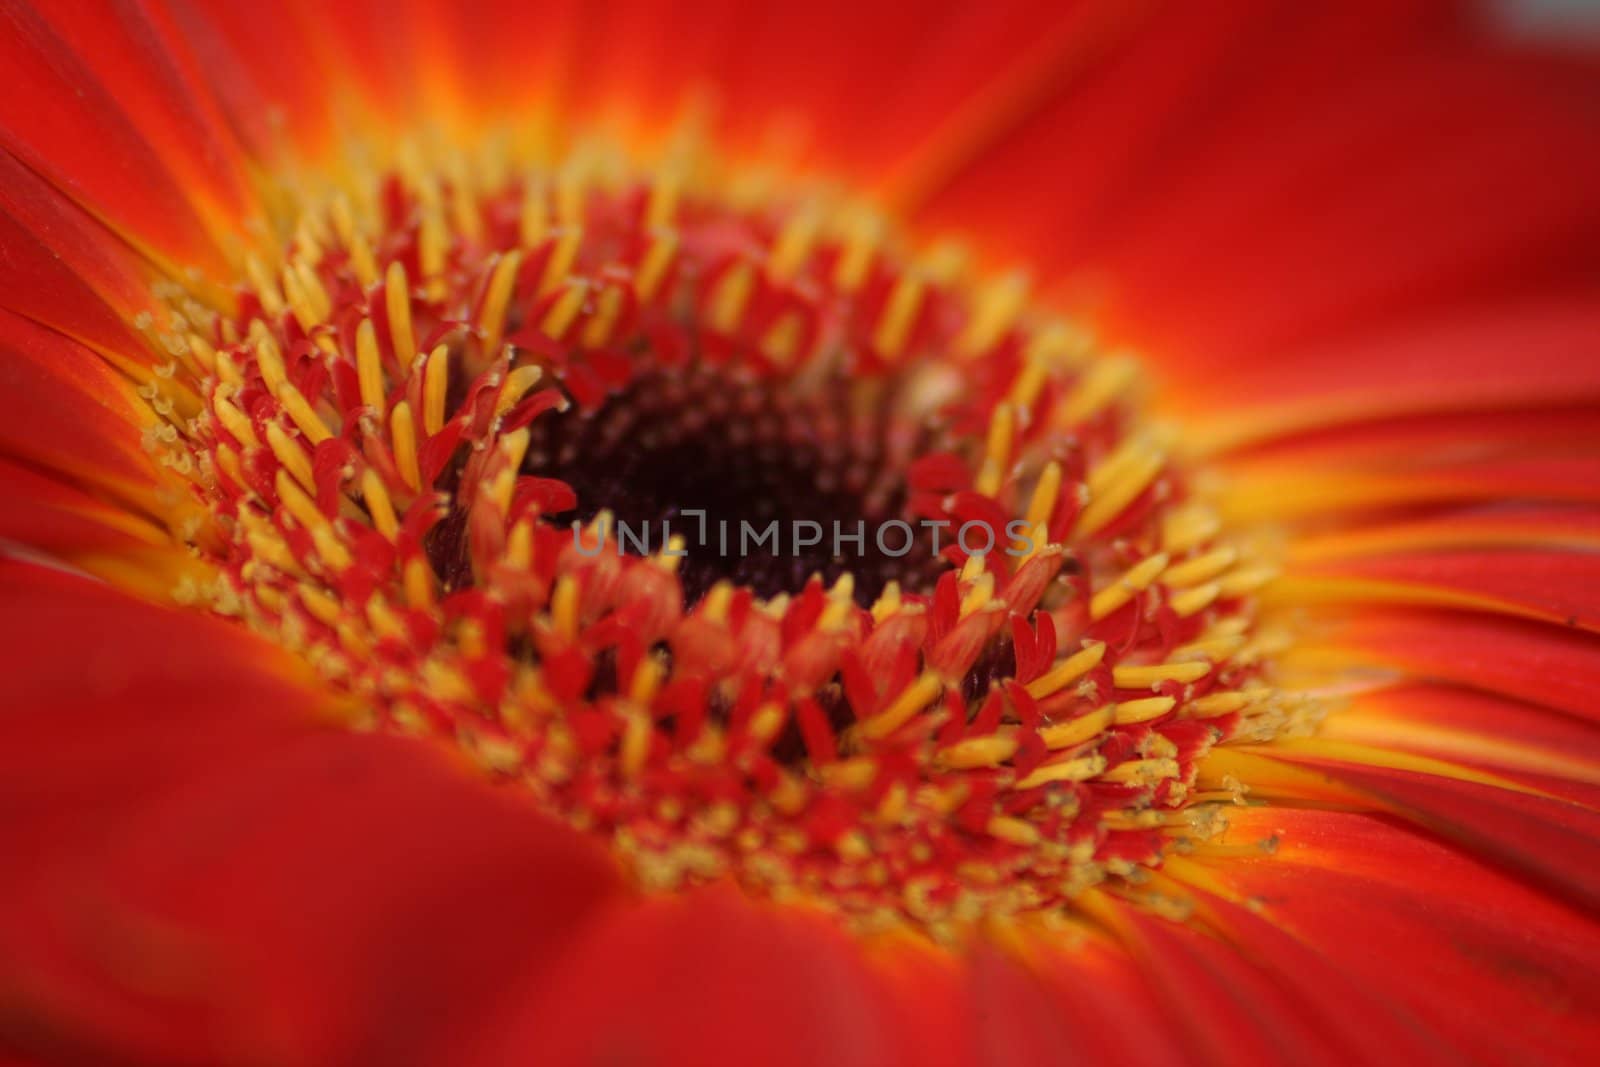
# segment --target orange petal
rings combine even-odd
[[[0,458],[0,498],[9,502],[0,512],[0,542],[36,550],[154,600],[170,599],[186,574],[198,577],[204,573],[202,566],[162,528],[151,520],[28,467]]]
[[[1319,737],[1457,762],[1515,780],[1535,790],[1600,808],[1600,734],[1592,724],[1533,705],[1455,687],[1411,683],[1359,695],[1323,722]]]
[[[1600,456],[1578,455],[1465,459],[1431,455],[1429,465],[1399,465],[1392,470],[1320,471],[1309,478],[1307,465],[1283,462],[1230,466],[1230,481],[1220,502],[1225,513],[1235,521],[1294,520],[1321,517],[1349,522],[1407,507],[1446,505],[1475,505],[1506,500],[1585,504],[1600,502]]]
[[[51,469],[137,501],[157,483],[154,468],[140,442],[140,431],[157,420],[153,412],[136,396],[133,387],[93,353],[65,337],[0,310],[0,453]]]

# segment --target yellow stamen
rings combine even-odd
[[[1242,691],[1225,691],[1212,693],[1194,700],[1185,705],[1185,714],[1197,718],[1206,718],[1222,716],[1242,709],[1250,704],[1250,697]]]
[[[417,556],[407,561],[403,569],[403,585],[407,603],[411,608],[419,610],[430,610],[434,603],[434,593],[435,577],[424,559]]]
[[[1014,789],[1025,790],[1053,783],[1087,781],[1096,777],[1104,771],[1106,761],[1103,756],[1094,755],[1074,758],[1041,766],[1015,784]]]
[[[610,339],[622,309],[624,293],[622,289],[612,286],[608,286],[600,291],[595,312],[586,323],[580,337],[581,342],[585,347],[596,348],[604,347]]]
[[[658,692],[666,674],[666,666],[658,656],[650,655],[642,658],[635,670],[628,692],[628,699],[634,703],[643,706],[649,705]]]
[[[1092,642],[1025,686],[1028,693],[1036,699],[1042,699],[1059,691],[1079,679],[1103,660],[1107,649],[1104,642]]]
[[[1163,574],[1163,583],[1175,588],[1182,588],[1211,580],[1233,565],[1237,558],[1237,551],[1230,546],[1222,546],[1202,555],[1172,566]]]
[[[635,779],[645,766],[653,733],[649,716],[638,709],[631,709],[626,713],[619,754],[619,766],[625,778]]]
[[[1116,725],[1130,725],[1154,720],[1170,713],[1177,703],[1176,699],[1171,697],[1153,697],[1121,702],[1114,706],[1113,720]]]
[[[711,296],[707,314],[708,323],[716,331],[727,334],[735,331],[743,318],[748,302],[754,291],[755,273],[750,264],[741,262],[730,267],[718,282]]]
[[[519,219],[519,238],[524,248],[532,248],[547,236],[550,225],[547,188],[541,182],[529,180],[524,188]]]
[[[539,322],[539,328],[548,337],[559,339],[564,336],[583,309],[583,302],[589,298],[589,283],[579,279],[574,279],[561,294]]]
[[[513,369],[507,376],[496,399],[495,416],[502,416],[524,398],[541,380],[544,371],[538,365],[528,364]]]
[[[1222,591],[1219,583],[1212,582],[1186,589],[1173,595],[1168,603],[1179,617],[1190,617],[1216,601]]]
[[[369,469],[363,472],[361,479],[361,490],[374,526],[384,537],[392,542],[398,534],[399,525],[391,499],[381,479],[375,471]]]
[[[1187,683],[1195,681],[1209,673],[1213,666],[1207,662],[1185,662],[1148,665],[1119,665],[1113,669],[1114,684],[1119,688],[1141,688],[1155,685],[1165,681]]]
[[[358,325],[356,335],[356,357],[359,391],[363,404],[382,413],[385,408],[384,378],[374,323],[368,318],[364,318]]]
[[[447,345],[439,344],[427,356],[423,369],[423,420],[424,430],[430,437],[440,432],[443,428],[450,372],[450,351]]]
[[[275,394],[281,386],[287,383],[286,369],[281,350],[276,342],[256,320],[252,325],[251,335],[258,370],[268,391]]]
[[[198,364],[197,369],[203,374],[215,373],[217,369],[217,353],[213,346],[196,334],[188,334],[185,339],[185,351],[194,363]]]
[[[1049,749],[1053,750],[1074,747],[1098,736],[1112,723],[1115,712],[1115,705],[1106,705],[1071,720],[1039,729],[1039,735]]]
[[[986,824],[986,831],[990,835],[1018,847],[1030,848],[1038,844],[1040,837],[1039,830],[1032,823],[1014,817],[997,815],[991,817]]]
[[[390,425],[392,447],[397,469],[403,482],[414,492],[421,489],[421,478],[417,450],[416,430],[409,402],[399,401],[391,412]]]
[[[435,301],[443,299],[445,292],[443,277],[449,240],[449,231],[440,209],[435,205],[431,206],[425,202],[422,207],[418,232],[418,261],[421,275],[428,298]]]
[[[1219,581],[1220,594],[1227,597],[1240,596],[1253,591],[1268,583],[1277,576],[1277,568],[1268,563],[1263,562],[1247,567],[1237,569]]]
[[[965,618],[990,604],[994,591],[994,574],[984,571],[976,579],[961,602],[958,614],[958,618]],[[982,566],[982,557],[975,556],[970,559]]]
[[[279,469],[275,478],[275,485],[279,498],[290,513],[310,534],[318,554],[325,563],[336,571],[342,571],[352,563],[352,557],[312,499],[301,490],[287,471]]]
[[[1167,758],[1131,760],[1117,765],[1103,772],[1100,776],[1103,780],[1119,783],[1134,784],[1154,784],[1164,779],[1177,777],[1180,773],[1180,768],[1176,760]]]
[[[289,436],[274,420],[265,424],[265,431],[269,448],[287,471],[303,486],[310,491],[315,492],[313,468],[310,458],[296,441]]]
[[[1046,524],[1054,513],[1062,484],[1063,472],[1059,463],[1051,460],[1043,469],[1034,490],[1024,519],[1030,528],[1037,527]]]
[[[535,295],[539,298],[547,296],[568,279],[582,242],[583,230],[579,225],[563,229],[552,248]]]
[[[1020,410],[1031,411],[1048,377],[1048,367],[1044,361],[1035,359],[1026,361],[1007,395],[1011,404]]]
[[[1129,569],[1112,584],[1094,595],[1090,605],[1090,617],[1095,620],[1104,618],[1128,603],[1137,594],[1148,588],[1168,565],[1168,557],[1162,552],[1143,560]]]
[[[651,186],[646,205],[645,222],[646,228],[657,229],[665,227],[671,224],[676,213],[682,186],[674,174],[662,174]]]
[[[569,574],[564,574],[557,579],[551,598],[550,615],[553,629],[556,634],[568,640],[574,640],[578,633],[578,625],[579,587],[575,578]]]
[[[262,262],[253,255],[247,257],[245,261],[246,274],[264,310],[269,316],[276,317],[282,314],[286,309],[286,305],[275,281]]]
[[[635,276],[635,291],[641,301],[647,301],[653,297],[656,290],[664,279],[677,253],[679,240],[678,235],[672,231],[662,231],[653,235]]]
[[[514,570],[526,572],[530,567],[533,559],[533,534],[532,521],[526,517],[515,522],[507,538],[503,556],[505,564]]]
[[[286,382],[277,389],[276,397],[282,407],[302,433],[314,445],[330,439],[333,435],[320,416],[313,410],[303,394],[291,383]]]
[[[977,493],[993,498],[998,493],[1005,476],[1009,470],[1016,426],[1016,410],[1008,404],[1002,404],[997,406],[991,418],[986,444],[985,456],[974,486]]]
[[[395,354],[400,364],[405,367],[417,356],[417,349],[411,318],[409,285],[404,265],[398,261],[390,262],[385,278],[385,304],[389,322],[389,331]]]
[[[1165,456],[1146,442],[1137,442],[1125,457],[1117,457],[1115,470],[1105,473],[1091,474],[1089,481],[1091,497],[1075,525],[1075,533],[1082,538],[1093,535],[1122,513],[1124,509],[1148,488],[1165,466]]]
[[[898,356],[906,344],[922,303],[924,287],[920,279],[909,274],[901,276],[892,290],[880,317],[873,338],[873,346],[883,355],[890,358]]]
[[[219,391],[213,396],[212,409],[223,428],[241,444],[248,448],[260,448],[260,442],[249,419],[225,396]]]
[[[922,675],[908,686],[883,710],[859,723],[856,729],[857,735],[868,740],[878,740],[888,736],[908,722],[940,695],[944,683],[936,674],[929,672]]]
[[[521,251],[513,250],[498,257],[491,272],[477,324],[482,337],[482,350],[491,359],[498,355],[506,319],[506,315],[522,260]]]
[[[1195,547],[1214,537],[1221,529],[1221,521],[1214,510],[1203,504],[1190,504],[1179,507],[1162,518],[1162,545],[1166,552],[1176,555]]]
[[[365,289],[369,289],[378,283],[380,274],[372,248],[364,235],[356,233],[347,241],[352,267],[360,285]]]
[[[1024,274],[1018,272],[1007,275],[986,287],[978,293],[971,319],[956,342],[956,351],[969,357],[979,355],[992,348],[1011,327],[1025,305],[1030,287],[1029,278]]]
[[[954,770],[974,769],[997,766],[1012,757],[1019,747],[1019,739],[1014,735],[993,734],[965,739],[941,749],[936,756],[936,762],[942,767]]]
[[[780,232],[768,261],[768,269],[773,278],[781,282],[792,280],[798,273],[810,253],[819,229],[820,220],[814,211],[801,210],[788,219]]]

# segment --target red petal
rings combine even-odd
[[[1175,398],[1198,424],[1196,432],[1213,445],[1256,440],[1338,423],[1451,411],[1503,412],[1539,407],[1566,407],[1600,400],[1600,361],[1593,359],[1592,338],[1600,332],[1600,313],[1591,300],[1548,299],[1456,313],[1392,332],[1277,359],[1244,373],[1212,374],[1185,385]],[[1463,437],[1474,437],[1494,426],[1463,421]]]
[[[1441,516],[1387,522],[1299,538],[1290,550],[1294,559],[1316,563],[1391,552],[1427,549],[1530,546],[1593,550],[1600,549],[1600,509],[1587,506],[1531,506],[1508,502],[1475,510],[1460,511]]]
[[[880,995],[856,945],[826,915],[758,906],[727,890],[698,893],[686,898],[655,898],[610,911],[560,959],[515,993],[511,1018],[483,1034],[483,1050],[471,1062],[494,1064],[529,1061],[568,1064],[646,1059],[663,1064],[701,1064],[720,1057],[740,1063],[873,1065],[900,1063],[880,1009]]]
[[[1274,589],[1274,595],[1301,602],[1317,599],[1340,601],[1368,600],[1425,606],[1444,604],[1516,614],[1594,630],[1600,628],[1600,553],[1527,549],[1504,549],[1495,551],[1447,551],[1371,557],[1295,569],[1287,581]]]
[[[104,227],[6,153],[0,150],[0,240],[8,253],[0,259],[0,307],[77,339],[127,367],[153,362],[144,338],[129,326],[139,312],[155,308],[148,286],[154,272]]]
[[[1276,761],[1307,770],[1347,794],[1356,790],[1358,798],[1459,844],[1475,856],[1513,868],[1525,877],[1590,908],[1600,907],[1600,812],[1586,805],[1523,790],[1511,782],[1488,780],[1460,766],[1408,757],[1400,753],[1315,739],[1301,742],[1281,742],[1255,751],[1260,760]],[[1272,780],[1273,770],[1258,764],[1251,769],[1261,773],[1245,779],[1260,796],[1293,802],[1301,791],[1293,778],[1279,784]],[[1207,773],[1218,773],[1214,764]]]
[[[1373,1062],[1386,1054],[1413,1063],[1418,1055],[1438,1059],[1439,1048],[1406,1013],[1371,995],[1311,953],[1279,940],[1238,935],[1260,933],[1252,929],[1239,930],[1235,940],[1214,938],[1190,926],[1157,917],[1140,908],[1107,901],[1101,909],[1138,960],[1161,997],[1157,1016],[1184,1033],[1186,1061],[1214,1064],[1295,1062],[1329,1064]],[[1271,964],[1292,962],[1293,969],[1280,969]]]
[[[140,431],[157,420],[153,412],[135,395],[133,387],[93,353],[63,336],[0,310],[0,453],[54,470],[91,485],[101,486],[135,501],[147,494],[158,478],[140,442]]]
[[[45,177],[61,191],[154,258],[174,268],[197,266],[217,277],[228,277],[227,262],[212,237],[226,226],[219,214],[208,223],[195,208],[200,188],[187,184],[169,168],[168,162],[124,111],[115,85],[101,78],[118,72],[92,68],[36,11],[10,4],[0,36],[0,65],[7,70],[11,88],[0,104],[0,145]],[[192,179],[206,172],[196,163],[185,173]],[[180,125],[187,139],[198,131]]]
[[[1307,637],[1299,647],[1311,656],[1331,655],[1344,664],[1398,668],[1415,678],[1455,683],[1554,708],[1592,720],[1600,717],[1595,695],[1600,689],[1600,649],[1590,634],[1521,620],[1438,611],[1371,610],[1338,622],[1324,637]]]
[[[611,865],[587,841],[540,818],[520,797],[479,784],[419,744],[318,726],[311,713],[324,699],[292,680],[293,665],[236,627],[142,605],[80,578],[12,563],[0,565],[0,647],[5,650],[0,721],[0,841],[14,874],[0,891],[0,983],[9,1000],[0,1042],[78,1062],[131,1059],[178,1064],[264,1056],[287,1063],[449,1061],[443,1050],[469,1035],[512,977],[535,971],[616,887]],[[117,633],[116,641],[84,641],[94,627]]]
[[[1279,842],[1276,854],[1204,862],[1213,886],[1300,942],[1377,997],[1413,1013],[1474,1061],[1587,1063],[1600,1051],[1600,992],[1590,978],[1600,953],[1600,935],[1589,917],[1573,911],[1516,878],[1503,876],[1448,846],[1373,817],[1348,813],[1279,809],[1240,810],[1230,816],[1229,840],[1243,843],[1271,835]],[[1238,925],[1238,912],[1219,913],[1225,932],[1261,953],[1268,963],[1284,963],[1269,939],[1256,940],[1252,927]]]

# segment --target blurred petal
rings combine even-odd
[[[28,6],[7,5],[0,55],[14,86],[0,106],[0,145],[138,248],[174,268],[195,267],[226,277],[228,264],[216,240],[225,225],[220,217],[208,223],[199,210],[199,179],[211,172],[196,161],[183,175],[173,173],[171,153],[202,134],[191,116],[165,115],[167,129],[181,131],[173,143],[157,148],[124,109],[124,103],[164,101],[169,107],[177,103],[146,93],[130,95],[130,88],[105,79],[131,75],[138,67],[130,63],[103,70],[74,48],[46,18]],[[122,58],[160,62],[160,48],[148,39],[113,41],[103,19],[99,51],[123,53]],[[140,74],[153,74],[148,65]]]
[[[1285,657],[1287,663],[1379,674],[1392,671],[1420,679],[1449,682],[1556,709],[1590,720],[1600,718],[1593,696],[1600,681],[1600,652],[1592,636],[1572,629],[1509,618],[1435,610],[1370,609],[1357,615],[1327,620]]]
[[[1319,736],[1460,763],[1520,782],[1534,789],[1600,808],[1600,738],[1593,724],[1546,709],[1485,693],[1450,686],[1409,683],[1359,695],[1323,724]]]
[[[0,1043],[59,1059],[205,1063],[244,1056],[301,1063],[419,1060],[466,1036],[513,976],[535,971],[616,887],[610,864],[586,841],[546,822],[517,798],[479,784],[414,742],[350,734],[316,720],[326,703],[283,655],[225,623],[144,606],[84,579],[14,563],[0,564],[4,699],[0,701],[0,839],[8,856],[25,858],[0,895]],[[118,634],[114,642],[83,641],[90,624]]]
[[[1447,551],[1383,555],[1301,569],[1273,589],[1273,596],[1302,603],[1329,600],[1336,602],[1375,601],[1425,606],[1443,604],[1504,612],[1591,630],[1600,629],[1600,553],[1509,548],[1490,551]]]
[[[154,272],[106,228],[36,176],[13,157],[0,150],[0,231],[7,254],[0,261],[0,307],[87,344],[112,362],[127,367],[151,363],[153,356],[144,339],[131,325],[141,312],[149,314],[157,307],[148,287]]]
[[[1504,412],[1600,403],[1600,368],[1592,353],[1592,339],[1600,329],[1600,315],[1592,292],[1581,298],[1472,311],[1322,351],[1310,351],[1265,363],[1246,374],[1214,374],[1186,383],[1174,399],[1195,424],[1195,434],[1211,447],[1272,438],[1344,423],[1454,411]],[[1463,420],[1464,437],[1473,436],[1471,423]]]
[[[1328,811],[1260,808],[1231,814],[1230,842],[1273,837],[1279,844],[1273,855],[1231,856],[1225,861],[1200,859],[1204,871],[1193,881],[1244,907],[1215,910],[1214,919],[1230,936],[1270,954],[1280,939],[1260,938],[1252,915],[1283,931],[1378,998],[1422,1021],[1433,1033],[1447,1036],[1457,1057],[1494,1062],[1584,1063],[1593,1057],[1600,1036],[1594,1031],[1595,985],[1586,978],[1600,949],[1600,933],[1590,919],[1519,881],[1484,866],[1447,845],[1367,815]]]
[[[136,397],[134,387],[93,353],[70,340],[5,311],[0,313],[0,452],[136,501],[157,483],[153,465],[140,444],[140,431],[158,421],[153,412]]]

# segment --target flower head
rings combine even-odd
[[[119,9],[111,20],[16,7],[3,45],[29,90],[0,113],[2,476],[16,506],[2,520],[9,790],[0,838],[23,862],[1,899],[0,1043],[32,1058],[128,1062],[899,1062],[1449,1058],[1488,1049],[1562,1059],[1595,1037],[1585,975],[1600,956],[1593,883],[1594,449],[1593,139],[1584,61],[1512,43],[1476,13],[1262,4],[971,12],[943,31],[877,12],[775,12],[764,30],[638,5],[600,19],[581,12]],[[857,62],[888,51],[911,65],[868,119]]]

